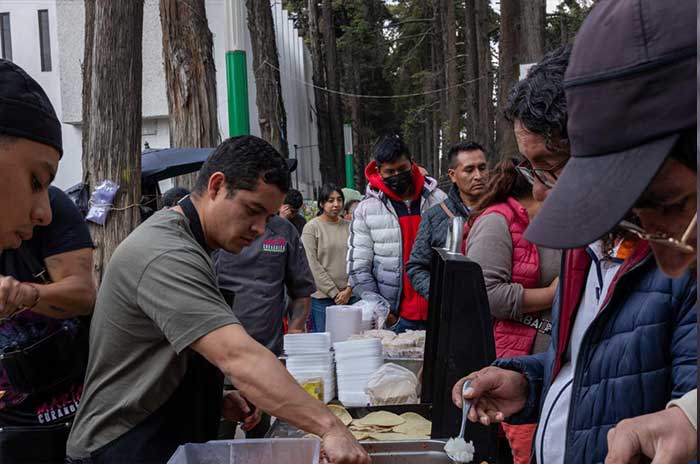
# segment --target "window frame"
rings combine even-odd
[[[50,35],[49,9],[37,10],[39,33],[39,40],[41,72],[52,72],[51,42]],[[44,23],[42,23],[42,17],[44,18]],[[42,24],[46,27],[42,29]]]
[[[0,12],[0,58],[12,61],[12,51],[11,28],[11,17],[10,12]]]

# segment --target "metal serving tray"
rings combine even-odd
[[[452,460],[447,456],[443,449],[446,442],[436,440],[422,440],[418,441],[362,442],[362,446],[368,451],[374,464],[452,464]]]

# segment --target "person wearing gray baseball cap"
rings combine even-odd
[[[641,238],[616,272],[614,256],[601,266],[603,304],[583,333],[575,334],[586,312],[585,300],[590,287],[563,278],[556,321],[555,356],[516,358],[472,374],[472,389],[464,396],[477,402],[470,418],[483,421],[520,420],[539,403],[542,410],[535,448],[538,462],[638,462],[643,455],[665,463],[686,463],[696,454],[697,391],[692,390],[663,408],[665,394],[677,398],[696,384],[696,276],[686,271],[694,260],[696,172],[695,109],[695,6],[689,1],[670,2],[629,0],[603,1],[599,1],[578,34],[564,84],[562,74],[569,56],[547,56],[514,90],[516,102],[510,108],[521,153],[529,159],[520,167],[533,181],[535,194],[546,201],[536,220],[556,201],[561,202],[557,215],[550,212],[546,225],[528,229],[527,239],[544,246],[568,248],[586,246],[604,236]],[[570,276],[586,268],[576,255],[585,258],[580,249],[568,251],[563,267]],[[577,148],[584,142],[592,147],[606,143],[618,150],[592,150],[588,159],[577,160]],[[556,385],[568,367],[561,362],[578,358],[576,373],[568,385]],[[651,308],[649,303],[665,292],[660,283],[683,296]],[[559,428],[562,403],[569,410],[566,429]],[[678,279],[669,279],[653,269],[652,247],[661,270]],[[632,212],[641,219],[641,224],[620,221]],[[619,106],[621,98],[628,114],[619,110],[612,119],[606,114]],[[666,380],[651,377],[669,368],[674,373]],[[572,298],[583,300],[577,311],[570,313]],[[574,69],[585,69],[586,79],[572,73]],[[647,369],[655,360],[663,360],[657,369]],[[454,395],[457,403],[462,401],[457,384]],[[570,97],[580,85],[585,94]],[[654,331],[663,326],[668,338]],[[595,62],[613,69],[602,69],[589,63]],[[604,356],[595,356],[595,350],[604,350]],[[646,404],[639,409],[640,396]]]
[[[34,226],[50,224],[52,215],[49,201],[48,188],[54,178],[62,154],[61,125],[48,98],[39,84],[18,66],[9,61],[0,59],[0,249],[18,248],[22,241],[31,239]]]
[[[571,156],[539,213],[526,233],[528,240],[543,246],[568,248],[586,245],[617,226],[649,242],[660,269],[670,277],[680,277],[690,267],[696,275],[697,243],[697,68],[696,3],[690,0],[670,2],[647,0],[625,0],[598,4],[578,33],[564,84],[568,109],[568,134]],[[697,455],[697,389],[693,389],[662,411],[622,421],[609,431],[607,464],[626,463],[645,456],[664,463],[687,462]],[[622,219],[631,209],[638,219],[638,225]]]
[[[502,421],[515,425],[535,422],[539,424],[533,447],[538,462],[550,464],[602,462],[608,454],[607,431],[637,418],[664,415],[668,401],[686,394],[696,386],[696,280],[689,272],[677,280],[664,275],[656,264],[648,243],[623,230],[618,229],[586,246],[565,251],[557,296],[553,308],[552,346],[546,352],[536,355],[500,359],[490,366],[468,376],[473,382],[465,397],[476,401],[470,419],[483,422]],[[517,169],[533,183],[533,195],[542,200],[546,198],[568,158],[566,103],[563,82],[571,48],[564,47],[547,54],[511,91],[505,113],[512,122],[519,148],[526,159]],[[455,400],[461,407],[461,386],[459,382],[454,389]]]
[[[696,187],[697,175],[696,144],[696,67],[697,63],[696,6],[692,0],[668,2],[657,0],[626,0],[615,2],[600,2],[592,11],[578,33],[564,81],[568,111],[568,137],[571,156],[538,214],[527,231],[526,238],[539,245],[554,248],[576,248],[593,242],[617,226],[632,208],[641,221],[641,227],[623,221],[622,227],[649,241],[662,270],[672,277],[680,276],[695,260]]]
[[[579,246],[617,225],[648,241],[661,270],[669,276],[678,277],[691,267],[696,279],[697,239],[697,39],[696,30],[697,4],[689,0],[671,2],[628,0],[601,5],[593,11],[577,36],[564,83],[569,112],[568,129],[572,157],[526,236],[535,243]],[[607,433],[608,451],[606,464],[634,462],[645,456],[664,463],[688,462],[697,456],[697,392],[697,388],[669,404],[666,410],[621,421]],[[631,209],[639,219],[639,225],[620,220]],[[608,50],[594,57],[591,50]]]

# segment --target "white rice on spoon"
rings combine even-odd
[[[469,463],[473,461],[475,449],[471,440],[468,444],[463,438],[450,438],[447,442],[444,448],[447,455],[454,461],[460,463]]]

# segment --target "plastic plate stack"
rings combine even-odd
[[[300,383],[317,378],[323,379],[323,399],[327,404],[336,396],[335,374],[334,370],[333,355],[330,351],[331,344],[330,333],[290,334],[284,335],[284,351],[287,356],[286,367],[290,374]]]
[[[369,405],[369,398],[364,391],[366,385],[372,374],[383,365],[383,353],[381,339],[367,339],[333,343],[336,356],[336,364],[338,387],[338,397],[341,403],[347,407],[360,407]]]

